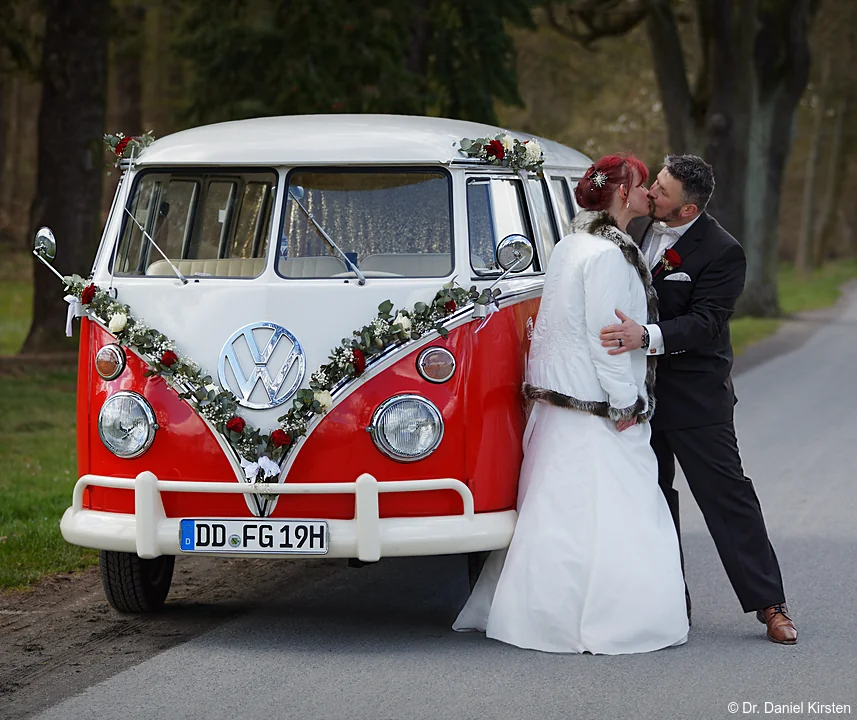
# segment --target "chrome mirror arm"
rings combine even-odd
[[[37,250],[33,250],[32,254],[49,269],[59,278],[61,282],[65,283],[65,278],[43,257],[39,254]]]

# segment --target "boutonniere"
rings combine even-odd
[[[670,248],[665,252],[661,262],[665,271],[668,272],[674,271],[680,267],[682,263],[682,259],[678,252],[672,248]]]

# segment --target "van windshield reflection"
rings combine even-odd
[[[451,184],[446,172],[431,170],[325,170],[291,172],[277,253],[276,272],[286,278],[354,278],[357,271],[367,278],[425,277],[446,277],[453,268],[452,247]]]

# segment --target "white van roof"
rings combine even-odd
[[[237,164],[241,165],[356,164],[378,163],[407,164],[447,163],[466,158],[458,150],[458,143],[464,136],[472,139],[497,134],[502,128],[472,122],[431,117],[360,114],[330,114],[269,117],[227,122],[189,129],[161,138],[147,148],[136,161],[136,166],[163,165],[210,165]],[[537,138],[544,149],[547,167],[569,167],[586,168],[592,162],[586,156],[564,145],[542,138]],[[512,132],[513,136],[523,141],[534,136]]]

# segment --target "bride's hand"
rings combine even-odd
[[[618,431],[621,432],[633,426],[637,423],[637,417],[635,416],[629,420],[623,420],[617,421],[616,426]]]

